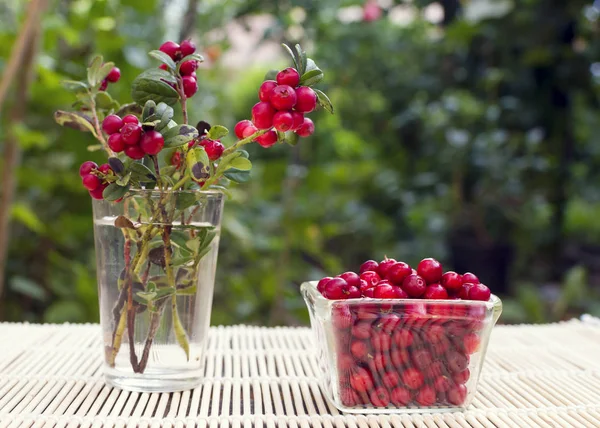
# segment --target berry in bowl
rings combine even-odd
[[[331,402],[341,411],[353,413],[387,413],[430,412],[461,409],[469,405],[474,395],[492,329],[502,310],[501,301],[472,273],[460,274],[450,271],[444,273],[440,263],[430,258],[422,260],[414,271],[407,263],[387,258],[379,263],[371,260],[364,263],[358,273],[346,272],[334,278],[329,277],[302,284],[301,289],[308,308],[318,350],[322,389]]]

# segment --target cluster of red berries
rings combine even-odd
[[[117,83],[121,76],[120,68],[114,67],[113,68],[102,82],[99,89],[100,91],[104,91],[108,88],[108,83]]]
[[[151,155],[155,155],[159,153],[164,146],[164,138],[160,133],[152,129],[148,130],[144,130],[136,115],[127,115],[121,118],[113,113],[105,118],[102,124],[103,130],[109,135],[108,142],[109,147],[116,153],[124,152],[129,157],[136,160],[142,159],[146,154]]]
[[[180,64],[179,71],[182,81],[183,90],[187,98],[191,97],[197,92],[198,88],[196,70],[199,65],[197,60],[188,60]],[[196,46],[190,39],[182,41],[180,44],[172,41],[168,41],[162,44],[159,49],[170,57],[175,61],[179,61],[185,57],[196,52]],[[163,64],[159,67],[166,70],[167,66]]]
[[[367,261],[361,265],[359,273],[351,272],[344,273],[334,278],[326,277],[320,280],[317,287],[324,297],[331,299],[346,299],[363,297],[385,299],[405,299],[410,298],[435,299],[470,300],[489,301],[491,294],[489,288],[480,282],[476,275],[468,272],[462,275],[452,271],[443,273],[442,265],[437,260],[430,258],[423,259],[418,265],[416,270],[412,269],[407,263],[387,258],[379,263],[372,260]]]
[[[259,130],[269,130],[268,132],[260,136],[255,140],[263,147],[270,147],[277,143],[277,131],[283,132],[292,131],[301,137],[308,137],[314,133],[314,122],[310,119],[303,116],[313,111],[317,104],[317,95],[314,90],[307,86],[299,86],[300,76],[297,70],[291,67],[283,70],[278,73],[275,80],[268,80],[262,83],[259,90],[259,102],[252,107],[252,121],[248,120],[239,121],[235,128],[235,134],[240,139],[247,138]]]
[[[413,406],[428,407],[462,406],[469,392],[467,384],[471,374],[469,368],[471,355],[479,351],[481,332],[485,324],[485,310],[479,306],[454,308],[458,312],[448,315],[443,303],[433,302],[427,304],[420,302],[396,304],[384,311],[381,306],[365,301],[358,303],[335,302],[332,309],[332,320],[336,341],[336,371],[339,382],[339,398],[343,405],[349,407],[363,406],[386,407],[390,405],[397,407]]]
[[[88,190],[91,197],[99,200],[103,199],[103,192],[109,183],[101,179],[102,175],[106,175],[113,174],[113,171],[109,164],[105,164],[98,166],[95,162],[87,161],[80,166],[79,173],[82,179],[83,186]]]

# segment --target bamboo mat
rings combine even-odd
[[[126,392],[104,386],[101,375],[101,345],[100,328],[96,325],[50,325],[0,324],[0,427],[188,427],[211,428],[351,428],[448,427],[600,427],[600,323],[573,320],[565,323],[534,326],[499,326],[494,330],[476,397],[467,412],[408,415],[342,415],[326,401],[317,384],[317,363],[310,330],[306,328],[215,327],[211,329],[205,382],[195,390],[170,394]]]

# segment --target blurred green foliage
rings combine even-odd
[[[232,65],[223,59],[235,43],[233,33],[267,22],[257,48],[283,42],[301,42],[326,73],[324,85],[338,111],[333,117],[324,112],[315,113],[316,135],[295,147],[250,148],[255,167],[252,181],[234,189],[225,211],[212,323],[298,324],[306,322],[307,315],[297,289],[301,281],[357,268],[361,261],[386,255],[414,263],[426,256],[438,257],[449,268],[474,271],[506,300],[505,322],[543,322],[590,312],[600,315],[600,227],[595,217],[600,213],[598,132],[599,116],[598,11],[587,1],[558,2],[546,0],[508,1],[388,1],[380,20],[365,22],[359,0],[280,1],[199,1],[193,21],[175,2],[147,0],[79,0],[70,2],[57,1],[41,23],[45,34],[25,124],[16,131],[25,154],[18,173],[19,189],[15,205],[5,294],[0,299],[0,319],[54,322],[98,321],[90,201],[77,176],[78,164],[87,159],[102,161],[100,154],[86,152],[82,134],[54,125],[51,112],[70,105],[72,96],[60,88],[60,79],[82,77],[88,58],[96,51],[118,64],[124,78],[109,89],[121,102],[129,99],[128,84],[149,61],[146,52],[189,29],[210,60],[199,73],[200,90],[191,107],[191,118],[230,126],[248,116],[265,71],[286,66],[284,55],[276,62]],[[22,19],[23,5],[0,1],[0,71],[4,66]]]

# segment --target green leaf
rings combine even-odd
[[[195,285],[193,285],[188,287],[182,288],[177,290],[176,294],[179,295],[195,295],[197,291],[197,286]]]
[[[196,203],[196,198],[193,194],[184,192],[182,193],[178,193],[176,196],[176,201],[175,203],[176,209],[182,211],[188,208]]]
[[[207,179],[209,176],[209,170],[208,166],[210,161],[206,152],[202,147],[197,147],[187,152],[186,161],[188,174],[194,179],[199,180]]]
[[[103,194],[103,198],[108,201],[114,201],[119,199],[125,196],[129,189],[129,185],[124,186],[120,186],[116,183],[112,183],[104,189]]]
[[[240,153],[241,156],[247,158],[248,160],[249,156],[249,153],[246,151],[242,149],[239,149],[235,152]]]
[[[174,71],[176,70],[177,66],[176,64],[170,56],[163,52],[159,50],[153,50],[148,53],[148,55],[158,60],[167,65],[168,68]]]
[[[132,89],[131,94],[134,101],[143,106],[148,100],[152,100],[172,105],[178,102],[179,98],[179,94],[169,83],[176,85],[175,77],[166,71],[159,69],[151,69],[143,72],[135,78],[132,84]]]
[[[98,108],[102,109],[106,109],[106,110],[114,108],[116,104],[117,105],[115,100],[106,92],[105,91],[101,91],[96,93],[95,98],[96,104]]]
[[[308,71],[302,75],[300,80],[300,84],[306,86],[311,86],[321,81],[322,80],[324,75],[322,71],[318,69],[313,69],[315,70]]]
[[[298,61],[296,57],[296,55],[288,45],[284,44],[282,44],[282,45],[292,58],[294,62],[295,67],[299,72],[299,74],[304,74],[299,71],[301,67],[300,68],[300,64]]]
[[[305,74],[313,70],[318,69],[320,70],[318,66],[316,64],[311,58],[307,58],[307,62]]]
[[[292,146],[294,146],[298,143],[299,139],[299,137],[296,133],[292,132],[287,132],[284,141],[288,144]]]
[[[60,110],[55,112],[54,117],[55,120],[59,125],[69,127],[80,131],[93,133],[95,135],[94,127],[93,127],[91,118],[79,112],[69,112]]]
[[[156,177],[154,173],[146,166],[141,163],[137,162],[132,162],[127,168],[131,174],[132,178],[137,181],[143,182],[152,181],[156,181]]]
[[[250,172],[248,171],[243,171],[233,168],[228,170],[227,170],[223,175],[230,180],[239,183],[244,183],[250,180]]]
[[[313,89],[317,95],[318,103],[325,109],[332,114],[334,113],[334,108],[330,100],[325,93],[317,89]]]
[[[120,117],[123,117],[128,114],[133,114],[139,117],[142,113],[142,108],[136,103],[130,103],[122,105],[121,106],[121,107],[114,113]]]
[[[252,164],[250,160],[246,158],[239,156],[241,157],[234,158],[230,163],[229,167],[231,168],[235,168],[241,171],[247,171],[251,169],[252,168]]]
[[[90,88],[89,87],[85,82],[70,80],[64,80],[60,83],[64,88],[70,91],[77,92],[84,90],[86,91]]]
[[[227,169],[232,161],[236,158],[242,156],[241,150],[240,150],[229,154],[221,159],[218,165],[218,169],[219,171],[223,171]]]
[[[198,137],[198,132],[196,128],[190,125],[179,125],[169,129],[162,133],[165,141],[164,147],[168,148],[177,147],[181,146],[189,142]]]
[[[159,122],[155,127],[155,130],[159,132],[166,127],[171,121],[174,115],[174,111],[173,108],[162,102],[157,105],[155,115]]]
[[[157,293],[156,292],[146,291],[138,291],[134,296],[134,300],[135,300],[139,303],[143,304],[147,304],[147,303],[155,300],[156,298]],[[136,299],[135,297],[136,296],[140,299]]]
[[[111,157],[108,159],[108,163],[113,171],[118,175],[122,174],[125,168],[124,164],[123,163],[119,158],[115,157]]]
[[[175,294],[176,290],[174,287],[165,287],[161,288],[157,288],[156,295],[155,300],[161,299],[172,295]]]
[[[123,176],[118,178],[116,182],[119,186],[125,186],[130,183],[129,182],[133,173],[129,172]]]
[[[192,256],[187,256],[183,257],[177,257],[172,259],[171,265],[175,267],[176,266],[180,266],[185,265],[189,263],[194,260],[194,257]]]
[[[298,44],[295,45],[295,50],[297,55],[297,59],[300,66],[300,68],[298,68],[298,71],[301,76],[306,72],[307,62],[307,57],[306,52],[302,50],[301,46]]]
[[[92,60],[87,70],[87,74],[88,82],[91,87],[94,87],[100,83],[97,79],[98,72],[102,66],[103,60],[103,56],[95,56]]]
[[[95,77],[97,84],[100,84],[108,75],[115,66],[116,65],[112,62],[109,62],[105,63],[100,67],[96,73]]]
[[[229,132],[227,128],[223,126],[217,125],[211,127],[208,133],[208,138],[212,140],[218,140],[228,135]]]
[[[135,229],[133,222],[126,217],[122,215],[119,215],[115,220],[114,224],[116,228],[120,228]]]
[[[179,317],[176,304],[173,304],[172,309],[172,318],[173,330],[179,344],[184,351],[186,355],[187,360],[189,361],[189,341],[187,335]]]
[[[148,100],[144,105],[142,112],[142,121],[146,121],[153,116],[155,116],[157,104],[152,100]]]

